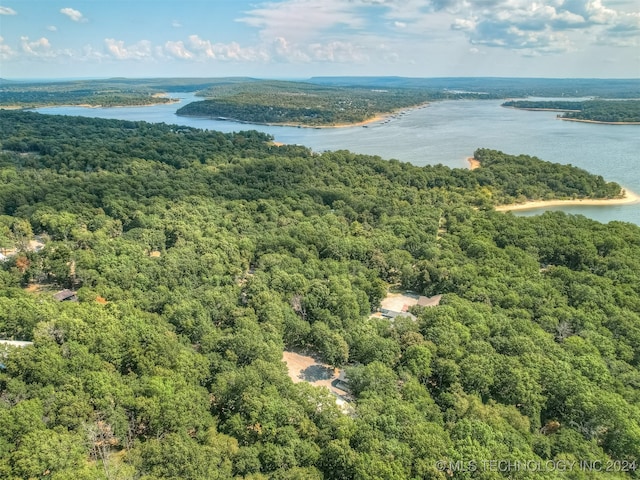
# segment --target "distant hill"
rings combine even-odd
[[[548,97],[579,97],[592,96],[606,98],[640,98],[640,79],[562,79],[528,78],[472,77],[413,78],[392,76],[374,77],[361,77],[347,76],[345,77],[311,77],[308,82],[321,85],[348,86],[356,86],[374,88],[412,88],[457,90],[465,92],[485,93],[498,96],[511,97],[541,96]]]

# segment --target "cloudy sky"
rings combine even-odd
[[[265,78],[303,78],[316,75],[393,75],[422,77],[455,76],[617,77],[640,78],[640,0],[250,0],[0,0],[0,78],[132,77],[151,76],[225,76],[246,75]]]

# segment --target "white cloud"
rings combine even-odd
[[[250,47],[241,47],[237,42],[232,42],[227,44],[221,43],[213,43],[209,40],[202,39],[197,35],[191,35],[189,38],[189,46],[192,51],[197,53],[199,59],[204,60],[241,61],[267,61],[269,57],[264,48]]]
[[[48,38],[42,37],[36,40],[32,40],[27,36],[21,36],[19,42],[19,46],[15,49],[4,43],[2,37],[0,37],[0,59],[5,60],[26,59],[30,60],[51,62],[62,61],[60,62],[71,60],[75,62],[98,58],[96,55],[88,56],[83,52],[77,50],[63,49],[57,49],[53,47]]]
[[[597,39],[597,44],[625,47],[640,47],[640,12],[633,12],[619,16],[618,21],[613,25],[601,32]]]
[[[378,5],[386,7],[388,9],[385,15],[386,18],[410,21],[419,20],[421,16],[432,14],[436,12],[442,12],[455,13],[466,7],[466,3],[462,0],[361,0],[356,0],[356,3],[363,5]],[[474,1],[474,4],[482,3],[482,0],[478,2]]]
[[[68,8],[62,8],[59,12],[70,18],[72,21],[77,22],[84,22],[88,21],[86,19],[81,12],[72,8],[66,7]]]
[[[132,45],[126,46],[123,41],[110,38],[106,38],[104,41],[108,55],[119,60],[137,60],[152,59],[154,56],[154,50],[150,41],[142,40]]]
[[[190,45],[194,50],[199,52],[199,54],[207,58],[214,59],[216,58],[215,47],[210,41],[201,39],[198,35],[191,35],[189,38]]]
[[[308,53],[304,52],[297,44],[293,44],[283,37],[278,37],[269,45],[271,54],[270,55],[276,62],[291,63],[307,63],[311,61],[311,58]]]
[[[283,70],[295,71],[297,65],[324,63],[330,71],[328,64],[335,64],[334,70],[375,63],[406,65],[414,58],[425,64],[442,60],[445,69],[456,58],[472,59],[491,58],[507,54],[511,60],[527,56],[557,54],[578,50],[588,53],[591,43],[607,46],[630,47],[640,45],[640,13],[632,10],[629,0],[610,1],[599,0],[256,0],[258,4],[236,20],[255,29],[254,40],[223,43],[197,35],[187,36],[185,30],[171,30],[180,35],[171,40],[154,43],[144,40],[131,44],[112,38],[104,38],[104,45],[88,46],[71,53],[52,49],[48,42],[24,40],[15,50],[0,42],[0,59],[14,55],[67,56],[85,61],[106,59],[126,61],[148,60],[206,65],[225,62],[248,64],[254,62],[281,66]],[[60,11],[75,21],[87,21],[81,12],[68,8]],[[182,28],[181,22],[168,20],[175,29]]]
[[[281,37],[255,45],[244,46],[236,42],[218,43],[191,34],[186,40],[167,41],[163,44],[154,44],[146,39],[129,44],[115,38],[105,38],[102,51],[97,50],[88,44],[74,51],[53,49],[48,39],[44,37],[34,41],[25,36],[21,38],[20,55],[44,58],[66,58],[81,61],[101,61],[106,59],[121,61],[148,61],[177,60],[202,63],[211,62],[298,64],[317,62],[348,64],[363,64],[371,58],[370,47],[377,51],[377,58],[391,60],[397,58],[394,52],[383,46],[371,46],[373,38],[352,42],[334,40],[325,42],[297,43]],[[0,59],[14,58],[18,54],[0,40]],[[370,48],[362,47],[367,41]]]
[[[16,55],[16,52],[9,46],[4,43],[4,38],[0,36],[0,59],[6,60],[11,58]]]
[[[601,0],[594,0],[590,1],[587,1],[585,6],[589,19],[595,23],[608,24],[616,20],[618,16],[618,12],[612,9],[603,6]]]
[[[29,37],[23,35],[20,40],[21,40],[21,48],[24,53],[31,56],[42,57],[50,57],[55,56],[55,52],[52,51],[50,43],[47,38],[43,37],[35,41],[29,41]]]
[[[48,31],[55,32],[57,31],[57,27],[52,25],[46,27]]]
[[[319,43],[313,44],[309,46],[309,51],[311,58],[315,61],[343,63],[363,63],[369,60],[368,56],[362,52],[360,48],[349,42],[334,41],[323,44]]]
[[[339,0],[288,0],[278,3],[274,2],[264,3],[258,8],[245,12],[247,16],[236,20],[258,28],[263,39],[272,40],[278,38],[285,38],[296,43],[316,38],[322,32],[340,26],[352,29],[360,29],[363,25],[363,20],[355,11],[356,3]]]
[[[0,15],[17,15],[17,12],[13,9],[9,7],[0,6]]]
[[[451,24],[452,29],[466,32],[472,44],[526,51],[530,54],[558,53],[577,49],[582,41],[574,36],[574,32],[583,31],[588,33],[589,38],[601,38],[602,27],[612,35],[612,42],[622,39],[618,44],[627,43],[635,28],[629,26],[629,20],[636,13],[626,13],[604,6],[601,0],[554,0],[540,1],[520,0],[480,0],[476,1],[464,0],[468,9],[466,17],[458,17]]]
[[[202,62],[214,61],[235,62],[290,63],[330,62],[341,63],[362,63],[369,58],[360,45],[353,42],[333,41],[304,43],[292,42],[281,36],[254,46],[242,46],[236,42],[226,43],[215,43],[196,35],[190,35],[187,41],[168,41],[163,47],[163,55],[173,58],[184,60],[192,60]]]
[[[188,60],[194,58],[194,54],[187,49],[182,41],[172,42],[174,41],[169,41],[165,43],[164,49],[170,56],[181,59]]]
[[[471,32],[476,28],[476,23],[474,19],[462,19],[456,18],[450,27],[454,30],[460,30],[464,31]]]

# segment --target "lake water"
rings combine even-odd
[[[533,112],[499,107],[502,101],[492,100],[474,101],[470,100],[434,102],[426,107],[407,111],[385,123],[381,122],[364,127],[325,129],[267,126],[199,118],[180,117],[174,114],[180,106],[198,99],[191,94],[171,94],[171,98],[180,98],[180,104],[110,108],[48,107],[35,110],[44,113],[161,122],[226,132],[253,129],[272,134],[277,142],[306,145],[316,151],[346,149],[356,152],[407,161],[416,165],[441,164],[456,168],[468,168],[467,158],[478,148],[492,148],[511,154],[524,154],[536,156],[544,160],[577,166],[615,182],[632,191],[640,194],[640,127],[632,125],[627,126],[578,123],[558,120],[554,112]],[[602,222],[618,220],[640,224],[640,204],[634,205],[590,207],[586,206],[546,208],[587,216]],[[519,211],[519,215],[536,215],[540,210]]]

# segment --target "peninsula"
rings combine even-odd
[[[590,100],[584,101],[568,100],[554,101],[532,100],[513,100],[502,103],[503,107],[534,111],[552,111],[561,112],[558,118],[562,120],[590,123],[598,123],[616,125],[640,125],[640,100]]]
[[[432,97],[425,90],[402,88],[380,89],[319,85],[302,82],[280,81],[256,81],[213,86],[196,94],[205,100],[189,103],[176,111],[179,116],[192,116],[234,121],[242,123],[318,128],[331,127],[364,126],[382,120],[389,116],[400,115],[408,109],[424,105]]]
[[[495,211],[517,211],[549,207],[562,206],[601,206],[624,205],[640,204],[640,195],[625,189],[621,197],[605,198],[586,198],[564,199],[542,200],[534,200],[526,201],[522,203],[499,205],[495,207]]]

